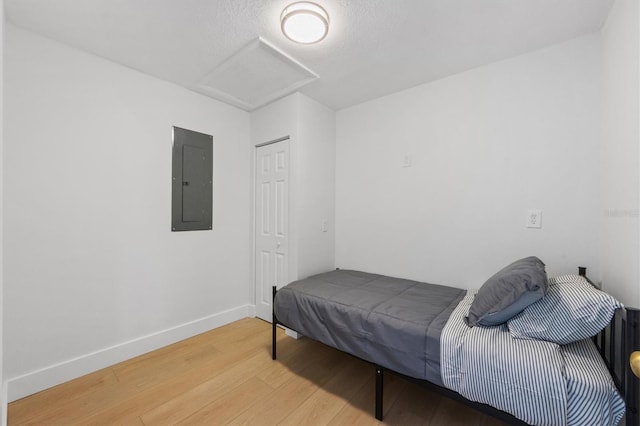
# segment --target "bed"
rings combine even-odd
[[[602,315],[593,314],[589,306],[589,318],[580,317],[574,335],[553,336],[554,343],[536,337],[538,324],[551,316],[539,311],[544,304],[557,304],[557,293],[561,290],[573,298],[576,288],[593,287],[582,268],[579,275],[562,276],[548,280],[548,291],[535,285],[501,311],[487,313],[480,320],[472,318],[477,306],[486,297],[485,285],[477,292],[357,271],[339,269],[294,282],[278,290],[273,289],[273,359],[276,359],[276,325],[282,325],[303,335],[370,362],[376,368],[376,419],[382,420],[385,371],[426,386],[511,424],[577,425],[582,424],[617,424],[625,414],[625,425],[638,425],[638,381],[630,370],[628,361],[631,351],[640,347],[637,326],[639,310],[621,307],[612,297],[594,289],[596,297],[606,299],[609,310]],[[595,335],[596,321],[609,323],[593,340],[584,338],[583,334]],[[517,310],[504,322],[504,311]],[[560,326],[562,334],[572,327]],[[509,297],[499,296],[500,304]],[[533,258],[526,258],[528,267]]]

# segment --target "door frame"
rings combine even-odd
[[[251,316],[257,317],[257,280],[256,267],[257,263],[256,254],[256,232],[257,228],[256,221],[258,216],[256,210],[256,198],[257,189],[256,180],[257,174],[256,170],[257,164],[257,154],[258,148],[274,144],[285,141],[289,141],[288,198],[288,245],[289,251],[288,256],[287,283],[297,279],[297,230],[295,212],[295,198],[296,190],[295,181],[296,177],[295,146],[294,139],[289,134],[281,137],[259,143],[252,144],[251,165],[251,265],[251,301],[253,309]]]

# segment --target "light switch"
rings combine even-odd
[[[541,228],[541,217],[542,211],[539,209],[535,209],[533,210],[529,210],[527,211],[526,222],[526,227],[529,228]]]
[[[324,220],[323,222],[322,220],[321,231],[324,232],[328,232],[328,225],[326,220]]]

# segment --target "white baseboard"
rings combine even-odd
[[[286,335],[296,340],[303,338],[304,336],[296,331],[284,327]]]
[[[218,313],[174,327],[154,333],[88,354],[10,379],[5,382],[5,401],[10,402],[93,372],[196,335],[227,324],[243,318],[255,316],[255,308],[250,305],[245,305]],[[6,418],[6,410],[1,414]]]
[[[249,304],[251,305],[247,305],[248,313],[247,317],[252,317],[252,318],[256,317],[256,305],[254,304]]]

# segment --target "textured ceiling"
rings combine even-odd
[[[291,0],[5,0],[5,14],[12,23],[102,57],[197,91],[198,84],[218,66],[256,38],[261,37],[319,75],[319,79],[303,87],[300,91],[334,109],[339,109],[492,62],[534,50],[599,30],[605,20],[613,0],[317,0],[330,14],[330,33],[322,43],[310,46],[297,45],[280,34],[279,13]]]

